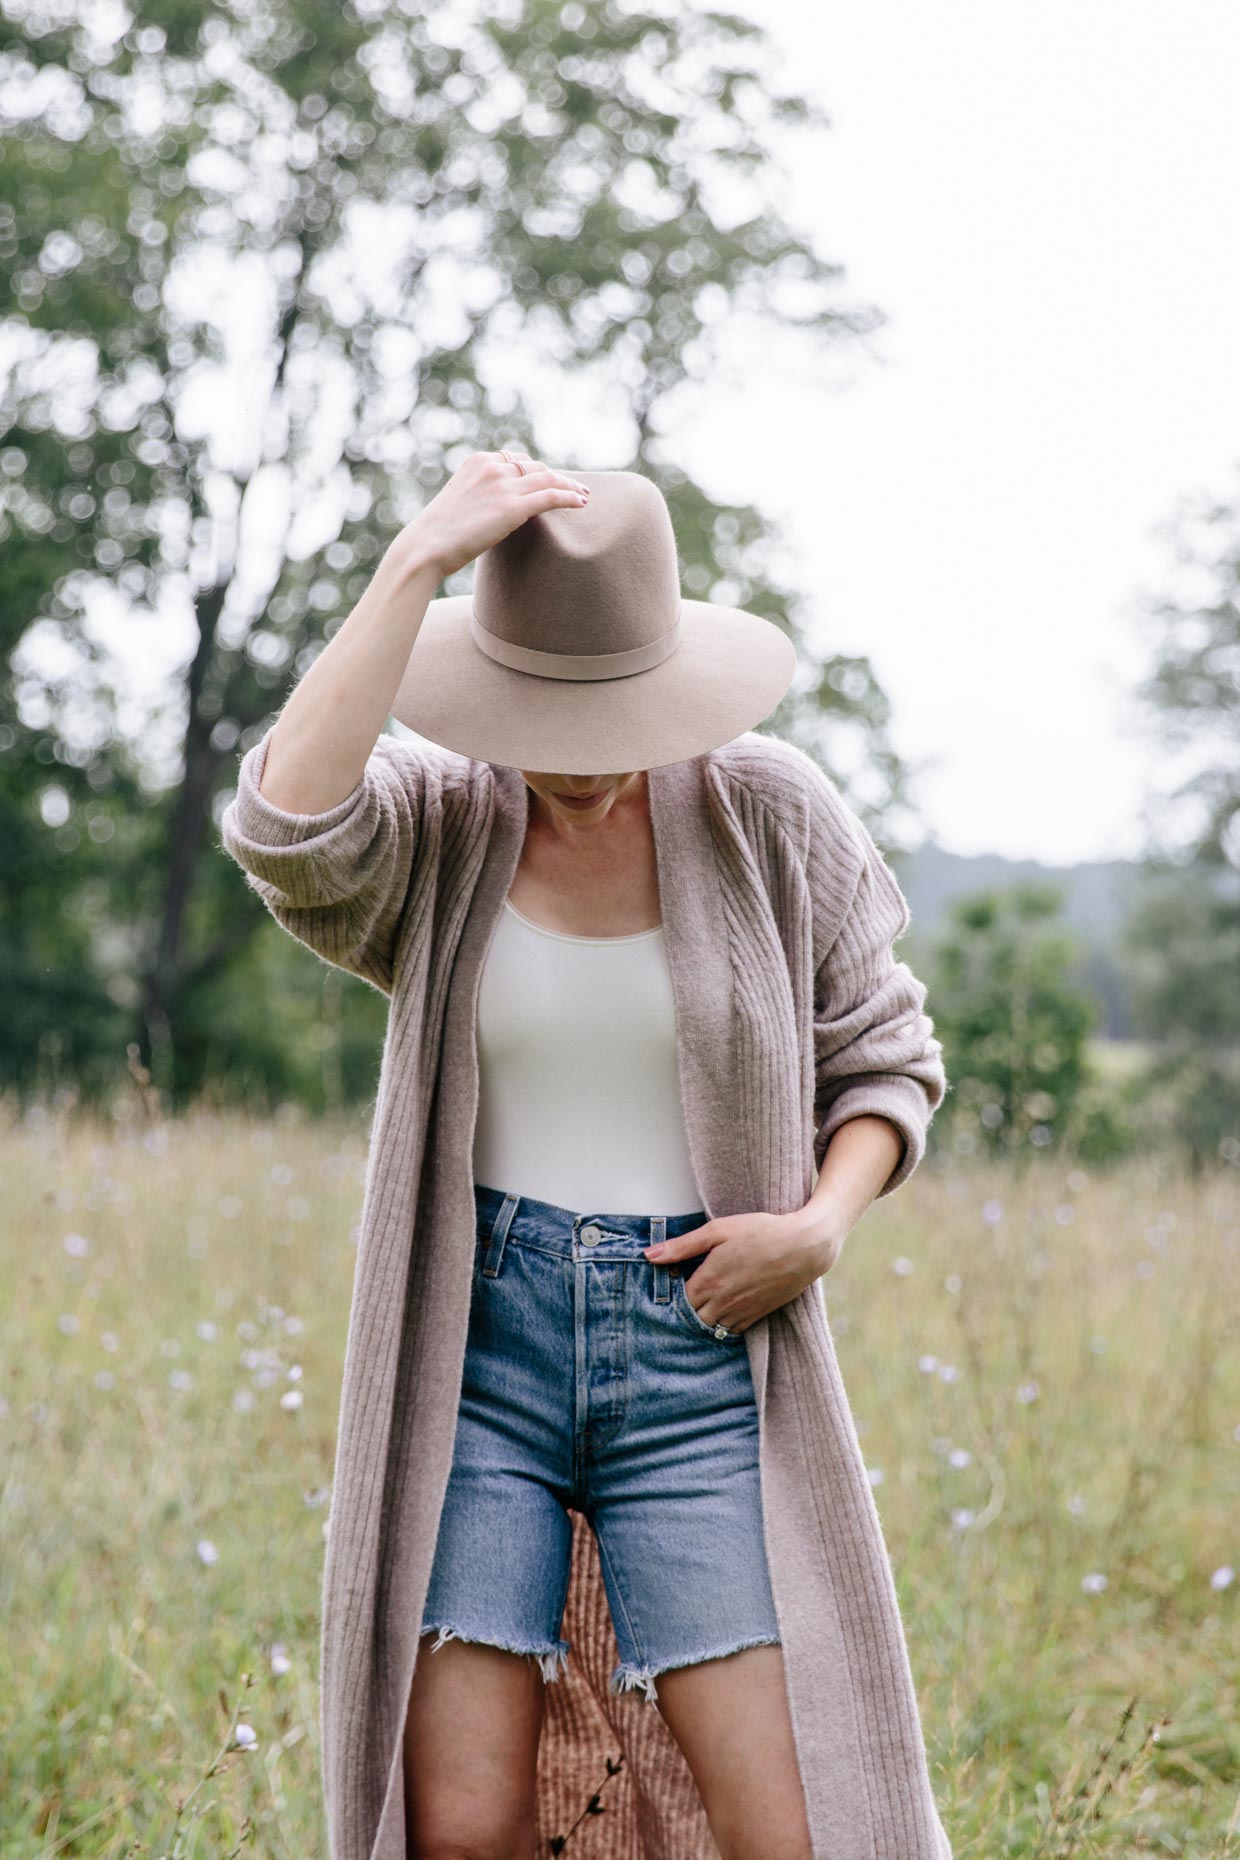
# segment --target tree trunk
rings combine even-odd
[[[215,642],[218,623],[228,585],[219,585],[203,591],[197,603],[198,645],[189,673],[183,779],[172,810],[164,867],[166,879],[159,933],[152,962],[143,982],[138,1052],[156,1087],[167,1094],[175,1084],[175,1043],[173,1031],[186,913],[198,858],[203,845],[220,757],[211,745],[211,723],[201,714],[200,698]]]

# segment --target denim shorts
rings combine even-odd
[[[573,1510],[583,1513],[594,1533],[621,1662],[610,1678],[612,1693],[639,1688],[656,1704],[655,1674],[780,1639],[765,1550],[759,1475],[759,1424],[744,1335],[720,1335],[693,1311],[685,1281],[707,1255],[684,1260],[674,1272],[643,1257],[643,1247],[706,1224],[705,1211],[666,1217],[580,1212],[477,1184],[473,1288],[454,1450],[420,1633],[437,1632],[432,1652],[451,1638],[491,1644],[537,1660],[545,1680],[559,1677],[571,1647],[559,1634],[569,1584]]]

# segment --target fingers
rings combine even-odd
[[[708,1222],[681,1235],[671,1237],[659,1243],[643,1248],[644,1256],[657,1263],[688,1259],[711,1250],[729,1236],[721,1232],[710,1232],[715,1223]]]
[[[497,452],[474,455],[488,472],[523,497],[532,496],[554,489],[589,494],[589,489],[583,481],[570,472],[553,468],[523,452],[510,452],[506,458]]]
[[[588,487],[572,474],[546,467],[525,471],[522,477],[513,481],[513,487],[520,496],[535,495],[548,489],[561,489],[589,496]]]

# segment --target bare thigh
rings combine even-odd
[[[433,1651],[429,1637],[419,1649],[407,1712],[404,1745],[406,1836],[409,1860],[445,1854],[468,1854],[495,1860],[524,1860],[534,1846],[536,1762],[544,1709],[544,1679],[536,1661],[480,1643],[449,1639]]]
[[[763,1645],[658,1674],[658,1705],[691,1769],[723,1860],[813,1860],[785,1686],[783,1652],[779,1645]]]

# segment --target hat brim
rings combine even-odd
[[[468,624],[472,598],[469,594],[431,599],[391,709],[393,718],[422,737],[466,756],[536,772],[579,775],[625,773],[686,760],[733,740],[768,717],[789,690],[798,665],[793,641],[773,622],[739,609],[682,598],[683,636],[672,655],[648,671],[605,680],[557,680],[512,669],[493,660],[474,641]]]

